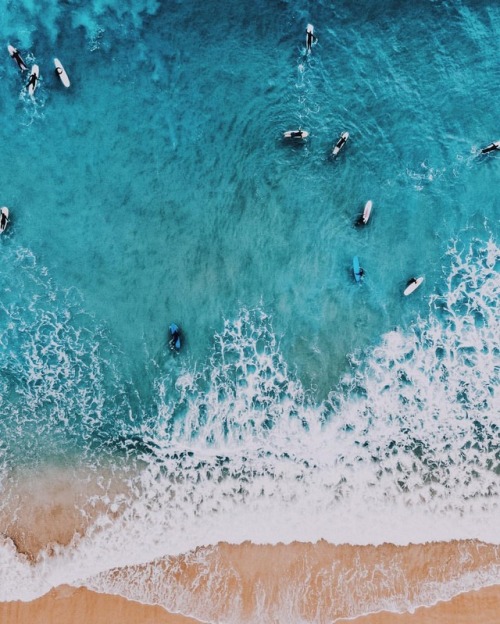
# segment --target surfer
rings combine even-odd
[[[10,47],[9,46],[9,51],[10,55],[16,62],[20,70],[23,71],[28,70],[28,68],[21,57],[20,54],[16,48]]]
[[[417,279],[413,277],[408,281],[407,286],[407,287],[417,283]]]
[[[349,137],[349,133],[347,132],[342,132],[332,151],[332,156],[336,156],[346,143]]]
[[[312,25],[308,25],[307,29],[306,30],[306,46],[308,51],[311,51],[312,45],[314,43],[316,43],[317,39],[314,35],[313,32],[314,30]]]
[[[335,147],[333,148],[333,152],[334,154],[338,154],[342,148],[343,148],[347,141],[348,136],[347,132],[343,132],[340,136],[339,140],[335,143]]]
[[[300,140],[304,139],[309,136],[309,132],[301,129],[300,127],[299,129],[286,131],[283,135],[284,139]]]
[[[8,221],[9,221],[8,217],[5,211],[3,209],[2,211],[0,221],[0,232],[2,232],[6,229]]]
[[[481,148],[481,153],[488,153],[492,151],[499,150],[500,150],[500,141],[495,141],[497,142],[494,142],[482,149]]]
[[[37,83],[38,77],[35,72],[33,72],[30,77],[26,87],[29,91],[30,85],[32,88],[32,92],[34,92]]]
[[[181,346],[181,332],[179,327],[173,322],[169,327],[171,337],[169,341],[169,346],[171,350],[179,351]]]

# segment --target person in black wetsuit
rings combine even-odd
[[[482,149],[481,148],[481,153],[488,153],[492,151],[500,150],[500,141],[497,141],[492,143],[486,147]]]
[[[306,29],[307,37],[307,50],[310,51],[312,47],[312,44],[316,42],[318,40],[317,39],[312,32],[308,29]]]
[[[5,213],[3,212],[1,213],[0,224],[0,230],[3,231],[4,231],[7,225],[8,221],[8,219]]]
[[[343,147],[347,140],[345,136],[341,136],[337,142],[335,146],[339,151],[342,147]]]
[[[34,90],[35,89],[38,78],[35,73],[32,73],[30,77],[26,87],[29,89],[30,86],[32,86]]]
[[[25,64],[16,48],[15,50],[14,48],[14,52],[11,52],[11,56],[16,62],[21,71],[29,70],[28,69],[28,68]]]

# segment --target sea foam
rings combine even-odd
[[[8,545],[1,553],[12,572],[2,585],[3,599],[19,598],[19,587],[26,587],[24,595],[32,597],[60,582],[72,582],[118,567],[150,561],[158,557],[182,554],[201,545],[250,540],[256,543],[327,540],[332,543],[369,544],[422,542],[473,538],[498,544],[498,356],[499,348],[498,301],[500,282],[498,275],[499,249],[492,241],[485,245],[476,241],[462,251],[457,244],[450,249],[451,269],[442,292],[431,297],[428,317],[419,319],[410,329],[396,329],[381,336],[378,346],[351,356],[351,368],[325,401],[318,404],[283,359],[271,319],[261,310],[245,310],[215,335],[212,355],[205,367],[192,370],[184,364],[155,379],[157,412],[127,431],[135,475],[129,478],[130,502],[121,516],[103,515],[71,549],[61,549],[55,557],[44,556],[34,568],[24,563]]]

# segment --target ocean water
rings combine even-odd
[[[500,154],[480,154],[480,148],[500,138],[496,101],[500,44],[500,6],[489,1],[263,2],[105,0],[55,2],[24,0],[0,10],[5,55],[0,70],[2,204],[10,207],[11,223],[1,238],[0,361],[0,488],[12,492],[22,471],[81,466],[91,474],[118,465],[129,495],[103,495],[114,521],[105,516],[75,545],[31,567],[7,542],[1,549],[0,599],[30,598],[57,584],[92,577],[109,569],[224,541],[280,542],[325,539],[333,543],[403,543],[472,538],[498,543],[500,456],[499,202]],[[25,92],[26,79],[6,52],[8,42],[18,47],[27,65],[39,64],[41,79],[33,101]],[[185,344],[177,356],[167,349],[167,327],[172,320],[182,326]],[[303,144],[286,144],[281,133],[300,126],[311,133]],[[73,84],[66,91],[53,73],[53,56],[61,59]],[[373,199],[373,216],[365,229],[354,225],[367,199]],[[350,131],[350,140],[335,160],[329,152],[342,130]],[[426,280],[410,298],[401,295],[409,278],[422,275]],[[355,283],[351,266],[356,254],[366,272],[362,284]],[[306,55],[305,27],[313,22],[318,41]]]

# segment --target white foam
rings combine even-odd
[[[498,354],[500,350],[498,311],[500,284],[497,269],[500,251],[491,241],[485,248],[475,243],[463,254],[451,249],[452,264],[445,292],[431,298],[428,318],[419,320],[409,331],[395,330],[381,337],[380,344],[369,352],[352,354],[352,370],[319,406],[287,368],[269,318],[261,310],[243,311],[238,319],[226,322],[223,331],[215,337],[214,351],[204,371],[186,370],[175,379],[165,376],[157,380],[158,418],[137,432],[150,450],[143,453],[131,486],[136,495],[119,521],[104,516],[77,545],[30,568],[9,547],[1,549],[2,568],[10,573],[0,581],[0,599],[30,598],[61,582],[77,582],[110,569],[189,551],[201,545],[222,541],[268,543],[325,539],[333,543],[369,544],[421,542],[473,538],[500,544],[498,525],[498,431],[494,416],[498,413]],[[489,571],[482,580],[456,580],[461,587],[493,581]]]
[[[195,563],[203,580],[199,585],[195,580],[192,587],[185,583],[181,569],[178,576],[175,566],[169,569],[168,583],[162,566],[153,564],[131,570],[115,570],[87,580],[85,585],[94,590],[127,597],[146,604],[160,604],[171,612],[179,612],[204,621],[235,623],[245,621],[250,623],[273,624],[277,622],[304,623],[305,602],[316,603],[316,617],[312,621],[333,622],[380,611],[401,612],[414,612],[419,606],[431,606],[440,601],[446,601],[461,593],[488,586],[498,579],[499,566],[489,566],[477,571],[452,574],[445,582],[432,575],[416,587],[414,579],[406,578],[399,562],[387,565],[378,562],[374,565],[364,563],[358,560],[355,567],[343,570],[341,562],[332,562],[314,570],[308,580],[314,584],[317,594],[309,595],[307,579],[299,572],[296,577],[292,575],[269,587],[265,582],[256,581],[252,596],[255,601],[254,610],[249,615],[248,606],[249,601],[248,590],[237,569],[214,565],[210,551],[198,552],[187,555],[185,564]],[[301,563],[307,567],[307,556]],[[383,578],[383,588],[377,581]],[[308,602],[304,596],[311,596]]]

